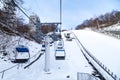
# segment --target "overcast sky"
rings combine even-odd
[[[120,10],[120,0],[62,0],[62,27],[65,28],[74,28],[85,20],[88,19],[93,18],[91,17],[96,17],[102,14],[105,14],[107,12],[111,12],[113,10]],[[59,22],[60,20],[60,8],[59,10],[60,6],[60,0],[24,0],[24,2],[23,6],[25,9],[26,13],[30,15],[32,13],[33,13],[37,14],[40,18],[41,22]]]

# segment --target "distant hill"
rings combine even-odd
[[[76,27],[76,29],[81,29],[88,28],[95,29],[104,28],[112,25],[120,22],[120,11],[114,11],[107,13],[103,15],[98,16],[98,17],[85,20],[84,22]]]

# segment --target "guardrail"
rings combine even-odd
[[[99,79],[95,79],[97,78],[87,73],[82,73],[78,72],[77,75],[77,80],[97,80]]]
[[[12,68],[16,68],[14,67],[19,66],[17,65],[19,64],[15,65],[11,67],[4,70],[0,71],[0,74],[2,74],[1,78],[3,79],[5,72],[12,69]]]
[[[102,74],[102,72],[100,72],[99,70],[101,68],[102,70],[105,71],[113,80],[120,80],[120,78],[117,77],[117,75],[116,75],[108,68],[94,56],[83,46],[79,39],[77,38],[77,36],[72,32],[78,42],[79,42],[79,43],[83,49],[81,49],[82,54],[83,53],[83,55],[86,57],[89,63],[91,63],[93,67],[94,66],[94,68],[96,68],[96,70],[98,70],[100,73],[106,80],[108,80],[108,77],[105,76],[104,74]],[[100,68],[98,68],[99,66]],[[97,66],[97,67],[96,66]]]

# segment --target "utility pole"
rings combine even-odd
[[[46,36],[45,39],[45,72],[49,72],[50,70],[50,41],[49,36]]]
[[[60,27],[60,35],[61,37],[61,33],[62,21],[62,0],[60,0],[60,24],[61,22]]]
[[[62,23],[62,0],[60,0],[60,23]]]

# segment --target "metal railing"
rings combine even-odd
[[[6,71],[10,70],[18,66],[18,64],[17,64],[13,66],[4,70],[0,71],[0,74],[2,74],[1,78],[3,79],[4,76]]]
[[[99,80],[97,78],[87,73],[79,73],[78,71],[77,76],[77,80]]]

